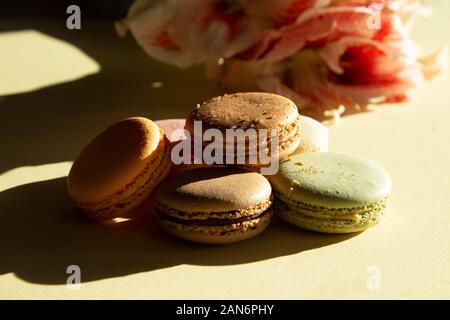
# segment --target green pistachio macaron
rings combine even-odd
[[[181,172],[164,181],[158,189],[155,196],[156,200],[157,216],[161,226],[171,234],[186,240],[209,244],[225,244],[245,240],[255,236],[263,231],[269,224],[272,214],[272,191],[269,181],[261,174],[244,170],[224,167],[202,168]]]
[[[381,167],[372,161],[351,156],[333,153],[305,153],[289,157],[286,162],[281,163],[278,173],[270,178],[277,200],[274,205],[275,212],[288,222],[304,229],[327,233],[348,233],[362,231],[378,223],[386,208],[386,200],[391,190],[391,180],[389,174]]]

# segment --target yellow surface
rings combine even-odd
[[[96,224],[81,218],[67,196],[64,177],[78,151],[92,136],[112,122],[127,116],[141,115],[157,119],[184,116],[195,104],[221,92],[214,84],[204,79],[201,66],[185,71],[149,60],[131,39],[116,39],[111,22],[84,23],[82,31],[67,31],[63,23],[39,21],[1,21],[0,36],[0,109],[2,122],[0,126],[0,215],[0,298],[351,298],[450,298],[450,180],[448,166],[450,162],[450,79],[448,75],[423,87],[411,103],[398,106],[386,106],[373,112],[345,117],[340,125],[330,127],[331,139],[330,150],[369,157],[382,165],[392,174],[393,191],[387,216],[381,225],[355,236],[333,236],[303,232],[277,220],[263,234],[252,240],[228,246],[208,247],[182,242],[167,235],[157,227],[150,215],[112,225]],[[431,19],[418,21],[414,38],[429,52],[450,39],[449,1],[434,1],[435,13]],[[68,265],[80,265],[82,283],[79,290],[66,287]],[[370,289],[378,270],[381,282],[378,289]],[[13,93],[39,87],[39,90],[18,94]],[[31,27],[35,32],[13,33]]]
[[[5,67],[2,71],[0,79],[0,95],[26,92],[62,82],[74,80],[90,74],[98,72],[100,66],[76,47],[68,44],[62,41],[48,36],[35,30],[23,30],[1,34],[0,39],[0,60]]]

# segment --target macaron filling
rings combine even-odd
[[[226,212],[185,212],[170,208],[158,202],[156,205],[156,212],[162,224],[170,228],[177,230],[182,230],[205,235],[220,235],[233,234],[237,232],[245,232],[253,228],[260,227],[260,223],[269,223],[272,213],[272,208],[273,198],[271,194],[271,198],[261,204],[240,210],[234,210]]]
[[[162,211],[158,210],[157,213],[161,219],[165,219],[174,222],[182,224],[192,224],[210,226],[219,226],[228,225],[236,223],[241,223],[245,221],[253,220],[261,217],[269,212],[268,209],[261,213],[257,213],[249,216],[244,216],[240,218],[231,219],[225,218],[219,218],[197,219],[183,219],[171,216],[162,212]]]
[[[381,215],[386,208],[387,197],[384,199],[367,205],[350,207],[338,208],[333,208],[308,204],[289,198],[283,194],[275,190],[274,192],[275,196],[287,205],[290,209],[303,215],[312,218],[319,218],[337,220],[360,221],[364,216],[376,214]]]
[[[270,221],[272,216],[272,208],[270,208],[262,214],[255,218],[242,221],[234,221],[231,223],[220,225],[210,225],[191,223],[180,223],[165,219],[160,220],[161,225],[170,231],[178,231],[187,234],[193,234],[204,237],[217,236],[223,237],[231,236],[235,236],[238,234],[246,234],[252,231],[263,230],[266,228]]]
[[[168,216],[179,219],[182,221],[197,220],[199,221],[204,220],[214,219],[227,220],[234,220],[252,216],[256,216],[262,214],[268,209],[269,209],[273,202],[273,198],[271,195],[270,199],[266,200],[255,206],[239,210],[234,210],[226,212],[188,212],[174,209],[157,202],[156,206],[158,210]]]
[[[280,201],[276,201],[274,205],[276,211],[284,220],[298,226],[311,230],[328,233],[331,232],[344,232],[342,233],[351,232],[355,232],[362,231],[371,226],[378,224],[384,210],[380,212],[373,211],[360,216],[358,220],[347,219],[325,218],[312,217],[305,214],[297,208],[293,208]]]

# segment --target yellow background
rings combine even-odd
[[[346,236],[326,235],[304,232],[277,220],[263,234],[249,241],[227,246],[202,246],[176,240],[159,229],[149,213],[140,219],[113,224],[97,224],[81,218],[66,194],[65,181],[71,162],[85,143],[100,130],[115,121],[128,116],[141,115],[154,119],[182,117],[196,104],[222,91],[204,78],[201,66],[183,71],[147,58],[131,38],[117,39],[111,21],[83,23],[81,31],[68,31],[62,21],[0,21],[0,154],[0,298],[176,298],[183,299],[206,298],[278,299],[303,298],[450,298],[450,79],[448,74],[424,86],[409,104],[381,106],[372,112],[345,117],[341,123],[330,127],[330,150],[368,157],[385,167],[392,174],[393,191],[386,217],[382,224],[361,234]],[[413,35],[426,54],[450,40],[450,2],[434,0],[434,16],[418,20]],[[68,265],[80,265],[82,284],[80,290],[66,287]],[[380,288],[370,290],[366,284],[374,277],[373,268],[380,271]],[[163,87],[153,88],[153,82],[162,82]]]

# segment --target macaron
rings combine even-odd
[[[301,116],[300,120],[301,134],[300,142],[298,147],[293,153],[294,155],[297,154],[309,152],[328,152],[329,132],[326,126],[312,118],[305,116]]]
[[[185,127],[186,119],[163,119],[155,121],[155,122],[165,133],[167,137],[171,144],[171,148],[172,148],[182,141],[191,138],[185,135]],[[181,171],[196,169],[197,168],[210,167],[210,165],[204,164],[194,164],[194,154],[191,148],[191,155],[189,161],[190,162],[177,164],[173,163],[172,162],[171,173],[175,174]]]
[[[391,179],[387,172],[373,161],[351,156],[327,152],[325,153],[305,153],[293,156],[287,161],[281,163],[278,173],[270,178],[277,199],[274,207],[277,214],[288,222],[304,229],[327,233],[348,233],[362,231],[377,224],[385,211],[387,198],[391,190]]]
[[[225,244],[245,240],[255,236],[262,232],[269,224],[272,214],[272,207],[273,198],[270,184],[266,178],[257,172],[252,172],[237,168],[225,167],[213,167],[196,169],[182,172],[165,180],[158,188],[155,195],[157,217],[162,227],[176,237],[195,242],[209,244]]]
[[[279,95],[260,92],[250,92],[246,93],[238,93],[216,97],[198,105],[188,116],[186,122],[186,128],[194,138],[195,134],[195,123],[200,122],[202,126],[202,133],[209,129],[216,129],[222,133],[223,152],[225,156],[230,149],[233,153],[228,157],[234,160],[234,164],[238,164],[238,154],[245,162],[240,164],[262,166],[261,157],[257,156],[255,161],[255,155],[264,149],[276,151],[280,160],[285,159],[296,150],[300,142],[300,117],[297,107],[291,100]],[[237,133],[239,129],[246,131],[254,128],[257,136],[247,138],[244,146],[239,146],[234,137],[230,137],[226,134],[230,132]],[[203,141],[202,147],[204,148],[211,142]],[[274,130],[275,135],[271,136]]]
[[[92,140],[81,152],[72,165],[67,181],[68,192],[71,197],[87,216],[95,220],[104,220],[122,216],[140,204],[156,187],[159,183],[168,173],[171,167],[170,150],[170,145],[162,130],[151,120],[139,116],[122,120],[108,127]]]
[[[186,121],[185,119],[164,119],[160,120],[156,120],[155,122],[164,132],[166,136],[171,143],[176,143],[182,140],[186,139],[186,137],[184,133],[184,129]]]

